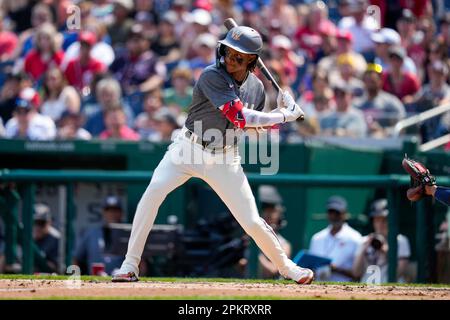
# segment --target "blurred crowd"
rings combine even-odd
[[[282,87],[290,90],[306,113],[306,121],[280,125],[280,138],[289,142],[312,136],[332,136],[385,138],[392,136],[395,124],[406,117],[438,106],[450,101],[449,73],[450,15],[448,1],[362,0],[317,1],[259,0],[39,0],[0,0],[0,137],[39,140],[66,139],[105,139],[170,141],[173,133],[183,125],[192,96],[192,89],[203,68],[216,62],[216,42],[227,33],[222,21],[232,16],[239,24],[253,27],[261,33],[265,45],[262,58]],[[450,113],[425,121],[417,133],[424,142],[450,132]],[[264,77],[255,70],[266,86],[266,112],[276,107],[276,92]]]

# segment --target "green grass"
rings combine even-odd
[[[293,284],[293,281],[289,280],[277,280],[255,279],[218,278],[188,278],[154,277],[150,278],[146,277],[140,278],[140,282],[153,282],[184,283],[196,283],[200,282],[207,283],[217,283],[215,282],[225,283],[261,284]],[[69,276],[59,275],[22,275],[0,274],[0,279],[42,280],[69,280]],[[386,283],[381,286],[394,286],[417,287],[450,288],[450,284],[431,284],[397,283]],[[365,287],[369,285],[364,283],[348,282],[344,283],[342,282],[314,282],[313,285],[334,286],[332,285]],[[81,276],[81,281],[104,282],[109,282],[111,278],[109,277],[87,276]]]

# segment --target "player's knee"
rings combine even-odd
[[[147,198],[151,198],[155,201],[159,199],[163,199],[167,196],[167,192],[164,190],[166,189],[164,184],[163,181],[152,181],[145,192],[146,199]]]

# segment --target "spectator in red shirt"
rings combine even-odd
[[[304,50],[308,58],[314,59],[322,44],[322,37],[323,30],[331,29],[335,28],[331,21],[328,18],[328,13],[326,5],[322,1],[318,1],[310,4],[310,13],[307,17],[307,21],[305,26],[297,30],[294,37],[297,42],[299,47]]]
[[[50,66],[59,66],[63,59],[64,53],[58,47],[56,41],[57,32],[55,28],[52,24],[46,23],[39,28],[35,36],[35,47],[26,55],[24,69],[35,81],[39,81],[44,73],[48,70]]]
[[[99,138],[103,140],[108,139],[112,139],[127,140],[136,141],[140,139],[139,134],[126,125],[126,116],[122,107],[123,106],[118,105],[117,107],[111,108],[105,111],[104,120],[107,129],[100,134]]]
[[[70,61],[67,66],[65,72],[65,76],[69,84],[73,86],[82,92],[85,93],[86,88],[89,88],[95,75],[106,71],[106,66],[101,62],[91,56],[92,47],[96,44],[97,40],[95,33],[88,31],[83,31],[79,33],[80,50],[79,57],[76,58]]]
[[[390,67],[388,71],[383,74],[383,90],[396,96],[405,104],[409,104],[413,102],[414,96],[420,89],[420,84],[417,76],[402,69],[403,61],[406,56],[406,52],[404,48],[399,46],[394,46],[389,49],[389,63]]]
[[[15,49],[17,45],[18,40],[17,36],[13,33],[6,30],[4,30],[4,22],[3,24],[4,19],[3,14],[0,10],[0,62],[6,61],[11,59]]]

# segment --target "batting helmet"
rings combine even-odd
[[[238,26],[229,30],[224,40],[218,40],[217,53],[217,64],[219,67],[221,58],[225,55],[224,45],[225,46],[229,47],[239,52],[246,54],[253,54],[259,56],[262,50],[263,44],[262,38],[258,32],[252,28],[244,26]],[[248,67],[253,70],[256,64],[256,60],[254,65]]]

